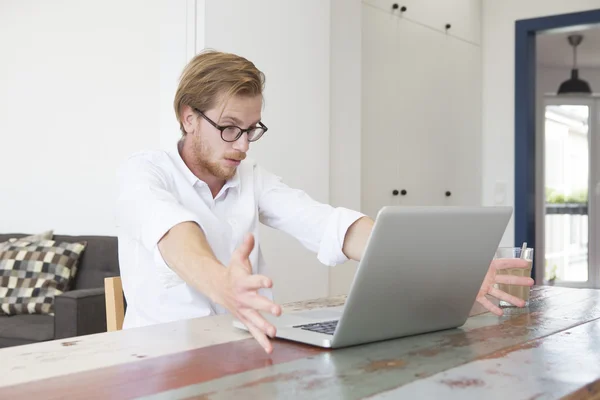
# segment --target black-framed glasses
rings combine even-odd
[[[259,126],[251,127],[247,129],[243,129],[239,127],[234,125],[222,126],[217,124],[209,118],[201,111],[195,108],[193,109],[201,115],[204,119],[221,132],[221,137],[223,141],[230,142],[235,142],[241,137],[243,133],[248,133],[248,142],[254,142],[261,138],[268,129],[262,122],[258,122]]]

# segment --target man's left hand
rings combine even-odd
[[[533,279],[529,277],[519,277],[515,276],[498,274],[497,271],[501,269],[516,268],[527,268],[528,262],[519,258],[509,259],[494,259],[491,264],[478,293],[476,300],[491,312],[499,316],[503,316],[503,311],[486,298],[487,294],[510,303],[518,307],[524,307],[525,301],[509,294],[496,288],[494,284],[507,284],[525,286],[531,287],[534,283]]]

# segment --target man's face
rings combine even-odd
[[[245,132],[236,142],[226,142],[221,137],[221,132],[200,115],[198,114],[197,122],[193,133],[188,135],[192,142],[194,162],[218,179],[228,180],[234,176],[238,165],[244,159],[249,148],[248,136]],[[262,97],[234,96],[225,105],[204,111],[204,115],[220,126],[237,126],[243,129],[256,126],[261,119]]]

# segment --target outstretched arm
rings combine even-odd
[[[262,288],[272,287],[272,281],[267,277],[253,274],[249,259],[249,255],[254,246],[254,237],[250,234],[233,254],[227,268],[215,257],[202,228],[202,222],[196,214],[186,209],[169,190],[164,171],[142,157],[131,157],[119,171],[119,193],[116,210],[117,224],[120,231],[126,232],[151,251],[158,249],[164,261],[181,279],[214,302],[220,304],[246,325],[252,334],[268,353],[272,351],[272,346],[267,337],[275,335],[275,327],[266,321],[259,311],[276,315],[281,314],[281,307],[257,293]],[[148,269],[145,273],[153,273],[151,265],[143,265]],[[123,270],[132,266],[122,265]]]
[[[248,235],[232,256],[229,266],[225,268],[215,257],[202,230],[194,222],[185,222],[174,227],[161,239],[158,245],[160,251],[168,265],[183,279],[199,291],[205,294],[213,301],[223,306],[235,317],[247,326],[250,332],[261,345],[267,353],[272,352],[272,345],[266,336],[274,337],[277,329],[258,312],[261,311],[278,316],[281,312],[281,307],[268,299],[258,294],[259,289],[272,287],[272,282],[269,278],[259,275],[253,275],[249,257],[255,243],[253,235]]]
[[[342,207],[335,207],[315,200],[302,190],[289,187],[282,182],[280,178],[256,165],[255,167],[255,189],[257,194],[260,222],[272,228],[285,232],[295,238],[308,249],[316,253],[319,261],[325,265],[332,266],[340,264],[348,260],[349,256],[355,259],[360,258],[370,231],[368,221],[357,222],[366,215],[359,212]],[[349,229],[353,224],[355,232],[350,233]]]
[[[373,228],[374,222],[371,218],[365,216],[355,221],[349,228],[344,239],[343,252],[348,258],[356,261],[360,261],[362,257],[367,244],[368,240]]]
[[[509,268],[523,268],[527,266],[525,260],[515,259],[494,259],[491,264],[477,296],[477,302],[479,303],[489,311],[499,316],[503,315],[503,311],[497,306],[487,299],[486,295],[492,296],[500,300],[506,301],[520,307],[524,307],[524,301],[508,294],[496,288],[495,284],[499,283],[526,286],[532,286],[534,283],[533,279],[526,277],[519,277],[507,275],[501,275],[497,273],[498,270]],[[346,257],[358,261],[362,258],[366,245],[374,224],[374,221],[368,217],[362,217],[354,222],[349,228],[344,240],[343,251]]]

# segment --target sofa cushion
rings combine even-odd
[[[0,336],[0,349],[7,347],[10,347],[23,345],[36,343],[36,342],[29,340],[20,339],[14,338],[4,338]],[[0,323],[1,325],[1,320]]]
[[[78,260],[86,245],[86,242],[78,243],[58,242],[50,240],[31,242],[20,240],[0,248],[0,313],[11,315],[22,314],[53,314],[54,297],[63,293],[71,288],[77,269]]]
[[[36,342],[50,340],[54,339],[54,317],[47,315],[17,315],[13,316],[0,316],[0,338]]]

